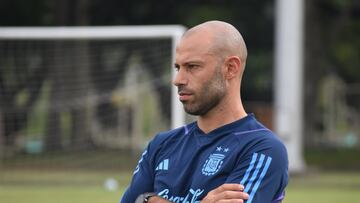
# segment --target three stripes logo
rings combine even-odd
[[[155,170],[155,171],[162,170],[168,170],[169,168],[169,159],[164,159],[166,160],[161,161]]]
[[[250,164],[246,171],[244,176],[240,183],[241,184],[245,186],[244,192],[245,192],[249,194],[249,199],[245,202],[247,203],[251,203],[260,185],[268,170],[272,160],[272,158],[263,154],[254,153],[251,160]]]

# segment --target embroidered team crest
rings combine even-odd
[[[209,176],[213,175],[218,172],[222,165],[223,161],[223,160],[225,157],[225,155],[221,154],[214,153],[216,154],[211,154],[203,166],[202,170],[202,174]]]

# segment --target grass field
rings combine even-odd
[[[0,202],[13,203],[95,203],[118,202],[123,191],[128,183],[131,176],[131,172],[107,171],[60,170],[53,170],[49,171],[45,170],[14,169],[8,170],[0,170]],[[302,203],[306,202],[313,203],[336,203],[340,202],[355,203],[360,203],[360,173],[330,172],[325,173],[313,173],[309,175],[292,177],[286,195],[285,203]],[[108,178],[115,178],[119,183],[119,188],[114,191],[105,190],[104,181]]]

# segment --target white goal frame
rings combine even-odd
[[[185,31],[186,31],[186,27],[179,25],[149,25],[147,26],[83,26],[61,27],[0,27],[0,40],[80,40],[89,39],[93,40],[100,39],[104,40],[121,39],[159,39],[170,38],[172,43],[171,60],[173,65],[175,61],[175,49],[176,45]],[[171,102],[171,127],[176,128],[185,124],[185,114],[182,105],[178,99],[176,87],[172,85]],[[175,75],[175,71],[172,67],[172,78]]]
[[[303,118],[303,84],[304,80],[303,75],[304,67],[303,63],[304,41],[304,0],[276,0],[275,54],[274,81],[275,114],[274,119],[276,133],[282,138],[287,148],[289,157],[289,170],[293,173],[303,173],[306,169],[306,164],[304,160],[303,149]]]

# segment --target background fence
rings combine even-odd
[[[70,151],[93,150],[98,148],[115,149],[141,149],[156,132],[162,131],[170,128],[171,120],[171,71],[172,49],[171,39],[145,40],[123,40],[78,40],[54,41],[14,40],[0,41],[1,101],[1,139],[3,156],[8,157],[19,152],[30,153],[43,153],[51,151]]]

